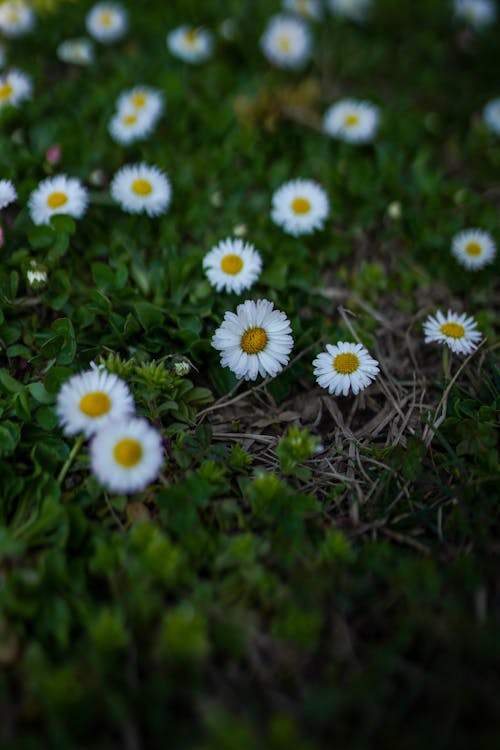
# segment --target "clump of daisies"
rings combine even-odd
[[[477,330],[477,324],[474,319],[464,313],[460,314],[451,311],[450,309],[445,316],[439,309],[434,316],[430,315],[423,325],[426,343],[432,343],[434,342],[447,345],[452,352],[467,355],[474,351],[477,347],[482,338],[481,332]]]
[[[360,344],[339,341],[334,345],[326,345],[326,351],[319,354],[313,362],[314,370],[318,384],[328,390],[329,394],[347,396],[351,390],[354,396],[369,386],[379,373],[379,366],[377,360],[373,359],[365,347]]]
[[[0,111],[3,107],[10,106],[18,107],[24,101],[30,98],[32,93],[32,84],[30,76],[16,69],[12,69],[0,76]]]
[[[30,5],[22,0],[9,0],[0,4],[0,30],[4,36],[11,38],[20,37],[32,31],[35,26],[35,15],[33,10]]]
[[[109,131],[113,139],[120,144],[126,145],[149,136],[155,128],[164,108],[164,100],[162,94],[157,90],[147,86],[137,86],[132,89],[122,93],[117,100],[116,111],[109,124]]]
[[[134,401],[127,384],[116,375],[94,365],[89,370],[74,376],[64,383],[57,397],[56,411],[63,430],[67,435],[79,434],[90,439],[90,461],[92,470],[101,484],[113,492],[131,493],[141,490],[157,477],[163,460],[162,440],[160,434],[143,419],[136,418]]]
[[[273,193],[271,216],[274,223],[283,228],[285,232],[294,236],[311,233],[318,229],[322,229],[329,212],[329,202],[327,194],[322,187],[312,180],[296,179],[284,184]]]
[[[270,20],[260,40],[261,49],[270,63],[280,68],[296,70],[304,67],[311,54],[312,46],[312,39],[310,31],[306,23],[302,19],[292,15],[275,15]]]
[[[114,176],[110,187],[112,197],[120,206],[123,210],[129,213],[144,213],[152,217],[165,213],[170,204],[172,196],[172,188],[167,175],[155,166],[150,166],[144,163],[123,166]]]
[[[276,376],[289,361],[289,355],[293,347],[290,323],[285,313],[274,309],[274,303],[261,298],[257,302],[248,300],[237,306],[236,313],[226,312],[222,324],[216,331],[212,339],[212,346],[221,352],[221,366],[229,368],[239,379],[254,380],[259,376]]]
[[[496,245],[494,239],[489,233],[479,229],[468,229],[460,232],[453,237],[451,251],[458,262],[469,270],[477,270],[493,262],[496,254]]]
[[[119,40],[125,36],[128,28],[128,18],[126,10],[121,4],[114,2],[98,2],[88,13],[86,19],[86,28],[90,35],[99,42],[105,44],[112,43]]]
[[[323,126],[325,133],[334,138],[353,144],[363,144],[371,142],[376,135],[379,123],[379,111],[376,106],[366,101],[350,99],[344,99],[335,103],[326,111],[323,121]]]
[[[487,103],[483,111],[483,118],[485,123],[490,130],[497,135],[500,135],[500,98],[496,98]]]
[[[57,48],[57,56],[62,62],[70,64],[84,66],[91,65],[95,59],[93,42],[86,38],[79,38],[75,39],[69,39],[61,42]]]
[[[371,10],[372,0],[329,0],[329,5],[332,12],[335,16],[358,22],[362,22],[366,20]]]
[[[322,7],[319,0],[283,0],[282,6],[285,12],[294,13],[310,20],[320,20],[322,17]]]
[[[28,201],[28,205],[31,217],[36,225],[49,224],[52,216],[61,214],[68,215],[74,218],[81,218],[85,213],[88,202],[88,192],[79,180],[65,175],[59,175],[47,178],[41,181],[38,186],[31,194]]]
[[[493,24],[496,19],[497,11],[493,0],[455,0],[454,7],[454,12],[456,19],[465,23],[480,31]]]
[[[172,54],[185,62],[193,64],[198,64],[206,61],[212,56],[213,50],[213,35],[207,30],[199,27],[195,27],[187,25],[183,25],[167,33],[166,43],[169,50]]]
[[[17,192],[13,183],[9,180],[5,179],[0,179],[0,210],[6,207],[12,203],[17,199]]]
[[[240,239],[227,238],[211,249],[209,253],[203,258],[203,267],[212,286],[218,291],[224,291],[238,293],[251,287],[259,277],[262,267],[261,257],[252,244],[247,243]]]

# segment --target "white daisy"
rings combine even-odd
[[[21,0],[10,0],[0,4],[0,30],[4,36],[13,38],[21,36],[32,31],[35,25],[35,15],[32,8],[25,2]]]
[[[211,57],[213,49],[213,38],[211,33],[202,28],[198,28],[187,25],[183,25],[167,34],[167,46],[172,54],[186,62],[195,64],[203,62]]]
[[[455,0],[454,9],[455,17],[459,20],[469,24],[477,30],[481,30],[493,24],[496,18],[496,9],[494,3],[490,0]]]
[[[70,64],[86,66],[92,64],[95,58],[94,51],[94,46],[91,40],[84,38],[69,39],[62,42],[57,49],[57,57],[63,62]]]
[[[222,324],[216,331],[212,339],[212,346],[221,352],[221,365],[230,369],[240,379],[255,380],[259,374],[263,377],[268,374],[273,377],[277,375],[289,361],[289,355],[293,347],[290,324],[284,312],[275,310],[272,302],[262,299],[256,302],[249,300],[237,306],[236,313],[226,312]]]
[[[101,43],[112,43],[122,38],[128,30],[128,21],[127,12],[121,4],[114,2],[99,2],[91,9],[86,18],[86,27],[91,36]]]
[[[311,54],[312,40],[308,26],[302,19],[289,15],[275,15],[270,20],[260,40],[261,49],[270,63],[278,67],[286,69],[298,69],[304,66]]]
[[[161,434],[141,418],[130,418],[110,422],[97,432],[90,445],[90,464],[93,472],[101,484],[113,492],[122,493],[133,493],[141,490],[157,478],[164,459]]]
[[[461,354],[469,354],[477,348],[478,343],[482,338],[482,334],[477,330],[477,324],[472,317],[469,317],[464,313],[460,315],[449,310],[446,316],[439,310],[435,316],[430,315],[424,323],[425,343],[434,342],[445,344],[454,352]]]
[[[329,201],[326,192],[314,181],[302,179],[295,179],[284,184],[273,194],[271,217],[274,223],[282,227],[284,231],[294,236],[311,233],[317,229],[322,229],[329,212]]]
[[[353,144],[363,144],[372,141],[376,134],[379,122],[379,109],[371,103],[365,101],[349,99],[343,99],[332,105],[325,113],[323,123],[324,131],[330,136]]]
[[[43,224],[49,224],[52,216],[60,214],[68,215],[74,218],[81,218],[86,211],[88,200],[88,193],[86,189],[77,178],[72,178],[65,175],[59,175],[47,178],[41,181],[38,186],[31,194],[28,201],[28,205],[33,222],[38,225]]]
[[[250,288],[258,278],[261,272],[262,266],[261,256],[250,243],[246,243],[239,239],[228,238],[222,241],[209,252],[203,259],[203,267],[210,282],[217,291],[225,290],[229,292],[235,292],[239,294],[242,290]]]
[[[135,111],[122,109],[115,114],[110,121],[108,127],[109,132],[112,138],[117,142],[124,145],[146,138],[153,132],[156,122],[156,118],[152,116],[148,111]]]
[[[144,212],[151,216],[155,216],[165,213],[171,201],[172,191],[170,182],[167,176],[159,168],[149,166],[144,163],[123,166],[115,175],[110,188],[112,197],[121,207],[125,211],[131,213],[139,213]]]
[[[283,0],[282,4],[284,11],[288,12],[295,13],[307,19],[318,20],[322,18],[322,7],[318,0]]]
[[[453,239],[451,250],[457,261],[467,268],[472,270],[479,269],[488,264],[492,263],[496,254],[496,246],[493,237],[488,233],[479,229],[470,229],[459,232]]]
[[[325,352],[320,353],[312,363],[315,368],[314,373],[320,386],[327,389],[330,394],[347,396],[350,390],[355,395],[366,388],[376,377],[379,372],[378,362],[371,357],[364,346],[350,342],[337,342],[336,346],[327,344]]]
[[[0,76],[0,109],[5,106],[17,106],[22,102],[31,97],[32,87],[31,78],[26,74],[16,69],[12,69]]]
[[[146,86],[137,86],[132,89],[124,92],[120,95],[117,101],[117,112],[131,112],[141,114],[148,114],[155,123],[162,112],[164,107],[164,99],[162,94],[156,89]]]
[[[9,180],[5,179],[0,179],[0,209],[5,208],[17,199],[17,193],[13,183]]]
[[[483,118],[485,123],[489,128],[493,132],[497,135],[500,135],[500,98],[496,98],[487,103],[483,111]]]
[[[82,432],[88,437],[101,428],[108,421],[129,416],[134,413],[134,400],[127,385],[114,374],[94,368],[74,376],[64,383],[57,397],[56,409],[60,423],[66,435],[71,435]]]
[[[330,8],[334,15],[356,21],[365,21],[371,9],[372,4],[372,0],[329,0]]]

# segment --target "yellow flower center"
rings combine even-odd
[[[308,5],[307,0],[296,0],[296,11],[301,14],[306,15],[308,14]]]
[[[113,455],[118,464],[126,468],[131,468],[137,465],[141,460],[143,453],[143,449],[141,444],[138,440],[131,438],[124,438],[117,442],[114,448]]]
[[[441,325],[440,330],[445,336],[450,337],[455,339],[459,339],[463,337],[465,333],[465,330],[463,326],[457,323],[452,322],[448,322]]]
[[[100,13],[99,18],[100,25],[104,27],[109,28],[112,24],[113,20],[113,16],[112,12],[108,10],[105,10]]]
[[[243,267],[243,262],[240,256],[233,254],[228,254],[223,257],[221,261],[221,268],[224,273],[232,275],[235,275],[239,273]]]
[[[336,372],[340,374],[347,375],[351,374],[357,370],[359,366],[359,359],[353,352],[345,352],[336,355],[333,362],[333,367]]]
[[[4,82],[6,83],[0,84],[0,101],[4,101],[9,99],[13,92],[13,87],[8,82]]]
[[[262,351],[267,346],[268,338],[266,331],[260,327],[247,329],[243,335],[241,341],[241,348],[248,354],[256,354]]]
[[[278,46],[281,52],[288,54],[291,50],[291,45],[290,38],[286,35],[281,35],[278,41]]]
[[[353,113],[352,113],[345,115],[344,122],[344,126],[350,128],[348,127],[353,127],[357,125],[358,124],[360,119],[359,116]]]
[[[296,197],[292,202],[291,207],[294,213],[302,215],[306,214],[310,211],[311,207],[310,201],[306,199],[301,197]]]
[[[134,107],[139,108],[143,107],[146,104],[147,98],[146,94],[142,92],[137,92],[132,96],[131,100]]]
[[[128,114],[130,115],[125,115],[122,120],[123,124],[126,125],[132,125],[136,123],[138,118],[137,117],[137,116],[133,114]]]
[[[16,25],[20,22],[20,16],[19,14],[16,10],[12,9],[8,11],[7,16],[7,20],[9,24]]]
[[[81,410],[87,417],[96,418],[102,416],[110,411],[111,403],[109,396],[106,393],[98,391],[85,394],[81,399],[79,405]]]
[[[467,244],[465,248],[466,253],[470,256],[476,257],[482,254],[482,248],[480,244],[476,242],[472,241]]]
[[[59,208],[67,203],[68,199],[66,194],[62,192],[57,192],[57,191],[50,194],[47,199],[47,204],[51,209],[55,209]]]
[[[196,29],[188,29],[185,34],[185,38],[186,44],[187,44],[191,47],[195,46],[197,42],[197,40],[198,34]]]
[[[149,195],[152,191],[152,187],[151,183],[147,180],[141,178],[135,179],[132,184],[132,191],[136,194],[142,196]]]

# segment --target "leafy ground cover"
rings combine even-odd
[[[35,95],[19,107],[0,110],[0,177],[14,180],[20,199],[2,212],[0,368],[0,737],[5,748],[132,748],[316,750],[333,747],[493,747],[499,735],[498,432],[500,373],[496,359],[498,281],[494,265],[472,273],[460,267],[449,251],[453,234],[474,225],[495,234],[498,225],[500,142],[481,119],[484,105],[498,94],[498,25],[479,34],[455,22],[447,2],[377,0],[369,21],[359,25],[328,15],[312,26],[315,56],[300,73],[271,68],[259,49],[259,39],[278,2],[128,3],[129,33],[114,45],[96,45],[95,62],[86,68],[62,63],[55,54],[60,41],[84,34],[88,2],[63,4],[39,15],[35,33],[7,42],[6,63],[32,75]],[[97,362],[130,384],[138,409],[164,435],[165,461],[158,481],[132,497],[105,492],[88,469],[88,451],[61,433],[54,406],[61,383]],[[240,298],[211,289],[201,261],[213,245],[236,231],[263,254],[263,274],[244,298],[272,300],[291,320],[294,342],[290,363],[277,378],[239,384],[209,343],[226,310],[234,310]],[[358,397],[336,398],[317,386],[310,362],[330,342],[360,340],[379,361],[382,373]],[[332,211],[323,231],[300,237],[289,237],[269,219],[272,192],[296,176],[317,180],[329,194]],[[168,213],[156,218],[126,215],[109,196],[109,183],[120,166],[144,160],[166,170],[174,196]],[[166,96],[166,112],[149,139],[125,147],[112,141],[107,130],[119,93],[140,83],[155,86]],[[89,210],[81,220],[57,216],[50,225],[34,226],[27,207],[28,196],[43,178],[61,171],[79,178],[91,189]],[[320,123],[326,107],[341,96],[367,98],[381,109],[381,128],[374,144],[357,148],[325,137]],[[439,307],[473,314],[486,340],[472,356],[452,357],[449,373],[438,346],[425,344],[421,323]],[[189,66],[166,51],[165,33],[185,22],[203,24],[217,35],[213,58],[200,66]],[[33,264],[47,273],[47,282],[35,287],[26,281]],[[46,150],[58,144],[61,163],[52,165]]]

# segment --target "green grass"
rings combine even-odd
[[[497,267],[469,274],[455,263],[448,249],[454,232],[472,226],[498,231],[500,143],[481,123],[482,107],[498,90],[498,26],[479,36],[456,29],[447,2],[377,0],[373,19],[363,27],[331,19],[314,28],[315,60],[300,74],[270,70],[257,45],[262,29],[279,2],[172,2],[128,3],[131,31],[123,43],[97,49],[96,66],[80,70],[58,63],[54,50],[62,39],[82,35],[89,2],[66,4],[40,21],[35,35],[9,43],[7,61],[34,75],[34,100],[0,115],[0,177],[13,178],[21,199],[2,214],[5,238],[0,267],[0,736],[3,748],[69,750],[172,747],[176,750],[320,750],[331,748],[492,748],[498,743],[500,645],[498,637],[498,421],[500,373],[496,359]],[[74,443],[61,435],[53,405],[62,381],[98,360],[129,382],[140,413],[162,430],[167,454],[160,481],[132,498],[105,493],[89,473],[87,448],[82,449],[59,480]],[[220,364],[209,338],[237,297],[213,293],[200,267],[204,253],[241,223],[263,256],[264,273],[246,298],[270,298],[291,320],[295,345],[291,364],[275,381],[239,385]],[[324,345],[357,335],[381,363],[382,376],[359,398],[334,399],[316,387],[310,362]],[[25,205],[30,192],[48,172],[44,152],[54,142],[63,150],[59,171],[80,177],[92,190],[91,206],[83,220],[56,219],[52,228],[34,228]],[[329,194],[333,211],[324,232],[294,240],[271,223],[270,195],[282,182],[299,176],[318,180]],[[143,159],[167,171],[175,194],[169,213],[158,219],[126,216],[108,197],[108,182],[119,166]],[[149,141],[125,148],[112,143],[106,129],[119,93],[139,82],[159,87],[167,98],[166,114]],[[422,321],[439,306],[472,313],[488,341],[468,360],[452,358],[451,383],[443,379],[440,349],[423,343]],[[327,105],[342,95],[371,98],[384,113],[375,145],[356,149],[327,139],[316,127]],[[226,17],[236,20],[235,42],[218,39],[215,59],[198,68],[185,66],[166,52],[165,31],[189,20],[216,29]],[[49,285],[33,291],[24,280],[32,258],[48,271]],[[185,358],[193,364],[189,376],[178,376],[171,365]]]

